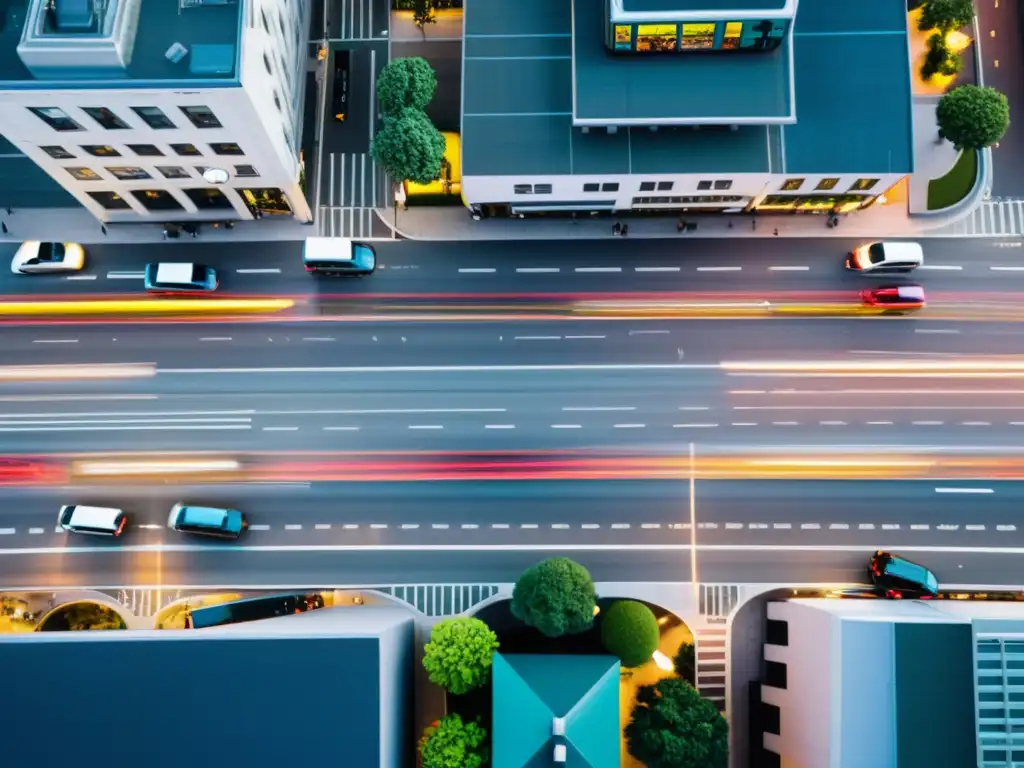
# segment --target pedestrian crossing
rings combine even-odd
[[[388,193],[389,185],[386,174],[378,167],[369,153],[332,153],[328,154],[322,167],[321,192],[317,216],[319,235],[327,237],[369,238],[373,236],[376,209],[390,207],[393,203]]]
[[[360,41],[378,39],[387,39],[389,33],[388,22],[390,7],[389,0],[331,0],[329,16],[330,22],[329,35],[332,42],[347,41]]]
[[[374,221],[376,217],[376,211],[371,208],[320,206],[317,218],[319,236],[326,237],[341,237],[362,240],[374,238]]]
[[[1017,237],[1024,236],[1024,199],[991,199],[983,202],[966,217],[934,231],[937,234],[955,237]]]

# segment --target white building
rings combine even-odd
[[[301,185],[300,141],[311,3],[294,0],[9,0],[0,27],[0,132],[103,222],[174,222],[244,220],[283,213],[310,222],[312,215]]]
[[[751,766],[807,768],[1015,768],[1024,764],[1024,604],[1017,602],[981,602],[973,600],[896,601],[843,599],[795,599],[769,603],[760,702],[751,701],[752,732],[762,733],[763,744],[751,743]]]

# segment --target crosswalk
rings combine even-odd
[[[322,190],[317,218],[320,236],[337,237],[372,238],[376,209],[387,208],[392,204],[388,191],[389,187],[387,176],[368,153],[329,153],[323,167]]]
[[[981,203],[970,215],[943,228],[936,230],[936,234],[958,237],[1015,237],[1024,236],[1024,199],[992,199]]]

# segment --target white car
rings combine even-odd
[[[85,262],[85,252],[80,244],[68,242],[63,243],[32,241],[26,241],[19,248],[12,261],[12,272],[20,274],[71,272],[81,270]]]

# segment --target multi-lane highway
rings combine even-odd
[[[254,318],[238,323],[153,321],[12,323],[4,327],[2,368],[48,366],[0,382],[0,454],[56,457],[70,466],[99,452],[197,457],[208,452],[245,462],[254,453],[293,466],[260,483],[184,478],[130,485],[75,476],[52,488],[7,487],[0,494],[0,582],[9,586],[76,584],[306,584],[506,580],[550,548],[573,551],[604,580],[687,580],[695,551],[700,578],[710,581],[845,581],[861,579],[865,551],[878,546],[932,549],[920,555],[949,583],[1012,584],[1021,581],[1013,552],[1024,545],[1016,515],[1022,496],[1016,459],[1024,428],[1024,387],[1016,319],[974,321],[954,312],[897,318],[680,319],[651,311],[654,293],[685,303],[698,294],[822,296],[852,291],[870,282],[841,270],[842,243],[682,241],[592,244],[569,255],[562,245],[458,244],[431,251],[415,243],[380,246],[383,269],[367,281],[314,283],[297,267],[298,246],[246,246],[245,258],[223,247],[164,245],[174,257],[209,261],[226,273],[225,288],[234,292],[301,295],[334,319]],[[927,244],[928,269],[913,276],[949,306],[1014,301],[1024,279],[1016,249],[938,241]],[[97,248],[85,279],[4,277],[0,286],[10,293],[132,293],[140,265],[158,252]],[[182,499],[243,508],[254,526],[238,545],[210,547],[183,539],[162,527],[170,504]],[[131,512],[133,525],[122,542],[83,541],[54,531],[56,508],[70,502],[116,504]],[[643,311],[580,313],[581,304],[612,295],[643,298]],[[131,364],[133,376],[80,380],[66,365]],[[457,309],[461,316],[397,320],[389,315],[396,301],[404,313]],[[700,462],[739,457],[747,469],[718,473]],[[818,480],[795,480],[781,467],[794,456]],[[557,305],[563,316],[525,317],[523,307]],[[578,479],[561,481],[551,462],[570,462]],[[501,310],[488,320],[464,312],[483,305]],[[379,458],[401,465],[380,482]],[[472,478],[490,465],[505,481]],[[334,468],[322,477],[310,469],[319,461]]]

